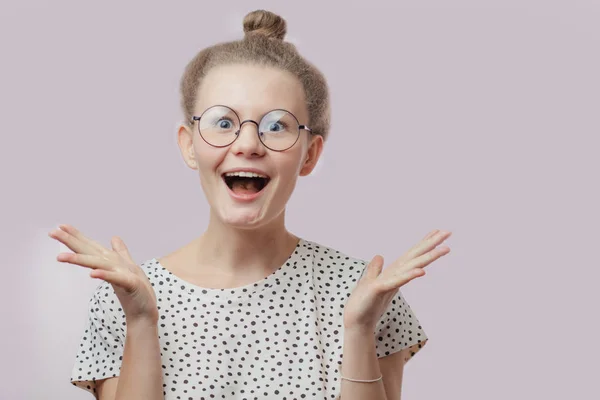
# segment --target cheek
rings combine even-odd
[[[281,153],[281,157],[279,161],[283,169],[290,173],[298,174],[304,165],[304,161],[306,157],[306,146],[304,146],[304,143],[297,143],[292,149],[292,151]]]
[[[288,154],[292,157],[283,157],[278,161],[279,169],[280,173],[284,179],[285,182],[289,182],[291,185],[295,184],[295,180],[296,180],[302,168],[303,164],[303,153],[298,153],[296,154]]]
[[[200,144],[196,144],[195,147],[197,164],[199,165],[199,173],[202,175],[212,175],[225,156],[226,152],[222,149],[215,148]]]

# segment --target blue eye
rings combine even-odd
[[[259,126],[262,133],[274,138],[282,138],[295,133],[295,123],[296,125],[295,117],[285,110],[273,110],[266,114],[261,120]]]
[[[284,130],[285,130],[285,125],[280,122],[274,122],[269,125],[268,130],[271,132],[278,132]]]
[[[232,126],[233,125],[231,121],[230,120],[222,119],[218,121],[217,122],[217,126],[222,129],[230,129]]]

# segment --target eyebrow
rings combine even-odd
[[[242,113],[239,111],[240,107],[233,106],[226,103],[215,103],[206,107],[202,108],[200,112],[194,115],[199,116],[207,110],[212,107],[219,106],[223,106],[227,107],[231,109],[242,119],[248,119],[246,118],[242,118]],[[292,108],[288,108],[281,106],[277,106],[273,108],[268,108],[265,112],[253,113],[252,114],[258,115],[259,119],[265,115],[272,111],[281,110],[291,113],[294,117],[298,118],[299,113],[292,110]],[[254,117],[249,118],[254,120]]]

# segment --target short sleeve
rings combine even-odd
[[[407,348],[411,349],[405,362],[409,361],[426,343],[428,338],[415,313],[405,299],[400,289],[398,290],[379,320],[375,332],[377,358],[381,358]]]
[[[70,382],[75,386],[91,392],[97,399],[96,386],[96,380],[119,376],[125,340],[125,331],[122,323],[118,322],[114,312],[120,305],[111,285],[104,281],[94,293],[89,302],[88,311],[83,334],[80,340],[71,375]]]

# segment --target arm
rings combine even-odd
[[[158,337],[158,329],[156,321],[135,321],[127,324],[127,332],[119,378],[110,378],[98,383],[98,400],[119,400],[123,399],[132,400],[138,399],[155,400],[163,399],[162,367]]]
[[[411,348],[404,348],[402,350],[379,359],[380,370],[381,370],[383,377],[383,381],[387,398],[389,400],[401,400],[404,367],[405,363],[409,356]]]
[[[378,378],[381,374],[380,364],[376,354],[376,347],[373,332],[369,330],[357,329],[346,329],[344,333],[343,356],[343,362],[340,371],[342,376],[354,379],[369,380]],[[388,400],[386,393],[384,384],[382,380],[370,383],[358,382],[354,382],[343,379],[341,381],[340,399],[347,400],[357,400],[361,399],[380,400]]]

